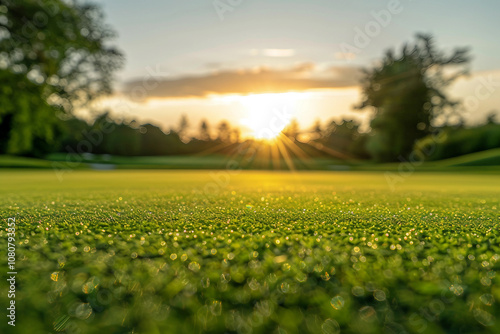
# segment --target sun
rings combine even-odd
[[[267,94],[254,94],[240,97],[240,101],[245,109],[246,117],[241,120],[241,123],[250,130],[249,135],[255,139],[266,140],[272,140],[279,136],[281,132],[290,122],[293,116],[295,107],[295,103],[299,97],[300,93],[269,93]]]

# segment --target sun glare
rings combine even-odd
[[[256,94],[240,97],[240,101],[244,107],[247,114],[240,122],[250,130],[249,136],[258,139],[267,140],[271,140],[277,137],[281,132],[290,122],[293,116],[295,108],[295,104],[300,97],[301,99],[301,93],[271,93],[267,94]]]

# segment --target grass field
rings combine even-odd
[[[55,153],[47,156],[46,160],[16,156],[0,155],[0,168],[32,168],[49,169],[56,168],[61,170],[84,169],[217,169],[225,169],[235,161],[240,169],[257,170],[341,170],[381,171],[390,170],[399,170],[401,162],[377,164],[367,160],[352,161],[323,157],[318,157],[305,159],[301,158],[291,158],[292,167],[283,159],[273,163],[267,156],[253,158],[251,160],[223,155],[206,155],[192,156],[188,155],[174,156],[147,156],[133,157],[102,155],[70,155],[62,153]],[[418,170],[427,171],[466,171],[473,170],[479,167],[483,170],[500,171],[500,149],[492,149],[443,160],[435,161],[428,161],[424,163],[412,162],[412,167]]]
[[[415,173],[405,178],[392,189],[381,172],[286,172],[166,171],[75,171],[65,174],[61,183],[52,170],[1,170],[0,175],[0,216],[5,227],[10,216],[16,218],[16,302],[17,314],[16,333],[328,333],[500,333],[500,327],[500,243],[499,220],[500,177],[499,173],[479,174]],[[7,273],[7,229],[1,229],[0,236],[1,272]],[[9,301],[2,287],[0,307],[5,310]],[[6,333],[5,315],[0,323],[0,332]]]

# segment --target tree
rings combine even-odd
[[[294,141],[296,140],[299,133],[299,125],[296,119],[292,119],[288,125],[283,129],[282,133],[286,136]]]
[[[323,137],[323,131],[321,123],[320,119],[316,120],[313,126],[313,130],[312,131],[314,135],[315,139],[319,139]]]
[[[229,142],[231,133],[230,127],[228,122],[226,121],[221,121],[218,126],[218,134],[217,139],[222,142],[225,143]]]
[[[399,56],[395,56],[392,50],[387,51],[380,64],[369,70],[364,71],[365,76],[362,85],[363,101],[357,108],[362,109],[371,107],[374,113],[371,123],[371,133],[366,146],[374,159],[381,161],[394,161],[410,154],[416,141],[430,133],[434,121],[439,118],[445,123],[452,117],[457,115],[459,102],[448,98],[443,89],[468,70],[463,66],[470,60],[467,48],[457,48],[449,56],[435,49],[432,36],[418,34],[413,45],[404,45]],[[448,68],[456,68],[450,75]]]
[[[499,115],[498,111],[493,110],[489,112],[486,118],[486,124],[497,124],[497,122],[499,119]]]
[[[209,131],[209,127],[207,122],[206,120],[202,120],[200,124],[199,135],[199,139],[204,141],[208,141],[211,139]]]
[[[165,133],[158,127],[154,125],[150,124],[143,124],[140,129],[145,129],[145,131],[141,131],[141,142],[140,155],[147,156],[156,156],[165,155],[169,153],[169,146],[166,139],[167,137]]]
[[[233,143],[239,143],[240,141],[241,135],[241,131],[239,128],[235,128],[231,130],[230,141]]]
[[[0,0],[0,49],[0,127],[7,130],[2,136],[1,153],[26,154],[32,152],[37,142],[56,143],[61,124],[60,119],[71,118],[75,109],[88,106],[91,101],[98,97],[111,93],[114,78],[113,73],[122,66],[123,58],[120,52],[109,44],[116,34],[103,23],[103,14],[98,6],[60,0],[45,1],[29,0],[20,1],[12,0]]]
[[[180,119],[179,126],[177,133],[178,133],[181,139],[185,139],[186,133],[187,130],[189,126],[189,122],[187,116],[184,114],[183,114]]]
[[[364,148],[365,140],[365,135],[360,133],[359,130],[360,125],[355,119],[343,119],[339,121],[331,120],[328,124],[323,132],[323,138],[321,138],[319,142],[323,144],[327,147],[348,155],[359,158],[367,158],[367,154]]]

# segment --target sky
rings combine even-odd
[[[285,109],[304,127],[310,127],[317,118],[323,122],[344,117],[361,119],[367,126],[370,114],[352,110],[353,106],[360,101],[359,68],[373,66],[388,48],[399,48],[405,42],[411,42],[417,32],[432,33],[440,50],[449,51],[458,46],[469,46],[473,57],[470,76],[460,80],[450,88],[450,95],[464,100],[466,118],[470,124],[481,122],[489,111],[500,107],[500,45],[498,41],[500,2],[492,0],[476,2],[461,0],[391,0],[387,1],[371,0],[192,0],[188,1],[170,0],[100,0],[107,21],[118,33],[115,43],[126,55],[126,65],[118,74],[115,95],[99,102],[99,107],[108,108],[116,115],[152,122],[166,129],[176,126],[181,115],[186,113],[194,130],[204,117],[213,126],[223,118],[252,132],[251,124],[276,109]]]

